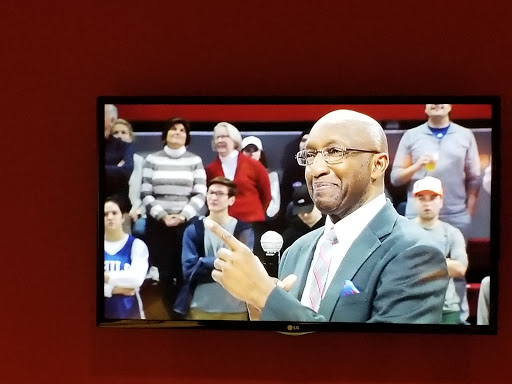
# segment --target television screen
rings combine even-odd
[[[460,333],[493,334],[497,332],[499,201],[499,153],[500,97],[493,96],[329,97],[195,97],[101,96],[97,98],[98,148],[97,324],[103,327],[148,327],[265,330],[294,333],[330,331]]]

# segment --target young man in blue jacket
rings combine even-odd
[[[213,280],[211,274],[217,251],[225,245],[218,237],[205,227],[203,220],[199,220],[185,229],[183,240],[182,261],[183,273],[183,286],[174,305],[174,310],[188,319],[195,320],[248,320],[248,313],[246,303],[234,297],[219,284]],[[254,234],[250,224],[240,221],[228,214],[228,208],[234,203],[237,188],[234,182],[224,177],[216,177],[209,182],[206,201],[209,212],[207,218],[215,222],[252,250],[254,243]]]

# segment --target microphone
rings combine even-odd
[[[283,245],[283,237],[278,233],[274,231],[267,231],[262,235],[260,240],[261,246],[265,253],[263,264],[268,274],[272,277],[278,277],[278,268],[280,260],[280,251]]]

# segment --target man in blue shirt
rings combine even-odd
[[[390,176],[392,184],[398,186],[408,184],[408,195],[405,215],[409,218],[416,217],[415,201],[412,191],[414,182],[427,176],[432,176],[441,180],[444,190],[444,204],[440,214],[440,219],[458,228],[467,240],[471,223],[471,216],[475,210],[480,184],[480,161],[476,140],[471,130],[454,123],[450,120],[451,104],[426,104],[425,111],[428,117],[428,121],[420,126],[407,130],[402,137],[398,146]]]

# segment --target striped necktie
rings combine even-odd
[[[333,227],[325,235],[316,261],[313,267],[313,278],[309,295],[310,303],[310,308],[317,312],[319,308],[321,300],[324,294],[326,284],[332,255],[331,251],[334,244],[337,243],[336,235]]]

